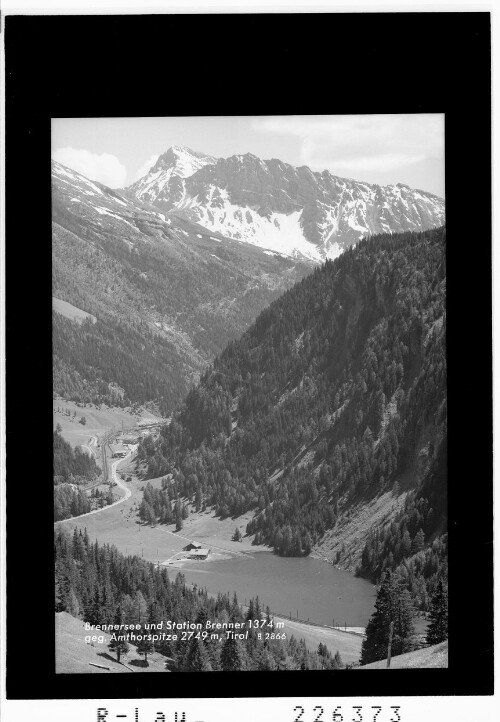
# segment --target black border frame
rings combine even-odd
[[[6,262],[7,564],[7,695],[9,699],[220,697],[269,697],[290,692],[300,696],[472,695],[493,694],[493,561],[491,291],[491,139],[490,13],[335,13],[329,14],[258,14],[114,16],[6,16],[5,23],[6,95]],[[380,112],[445,112],[446,152],[449,402],[450,665],[448,670],[392,670],[390,677],[374,670],[362,676],[325,673],[210,673],[162,677],[152,673],[137,676],[55,675],[52,666],[54,657],[52,483],[42,470],[51,467],[51,286],[50,118],[55,117],[202,115],[334,114]],[[39,660],[30,675],[28,657]],[[231,99],[230,88],[238,88],[238,95]],[[212,90],[217,81],[223,93]]]

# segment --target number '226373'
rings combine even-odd
[[[375,705],[370,707],[354,706],[350,708],[339,706],[335,707],[333,711],[329,711],[318,705],[314,707],[310,713],[306,712],[305,708],[301,706],[296,706],[293,711],[296,715],[292,722],[402,722],[402,718],[399,712],[401,706],[391,706],[384,710],[382,706]]]

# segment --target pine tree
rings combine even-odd
[[[146,621],[147,613],[148,609],[146,600],[139,589],[134,596],[133,601],[134,607],[134,611],[136,615],[136,622],[140,624]]]
[[[154,650],[154,646],[152,641],[148,638],[149,634],[143,634],[142,636],[143,638],[138,642],[136,650],[138,654],[145,657],[145,661],[146,667],[148,664],[147,657],[148,653],[152,653]]]
[[[194,637],[192,638],[183,666],[183,670],[189,672],[201,672],[212,671],[212,667],[208,653],[202,640]]]
[[[430,613],[430,621],[426,638],[428,644],[438,644],[448,638],[448,597],[447,590],[440,578],[435,592],[432,598]]]
[[[260,671],[275,671],[277,668],[276,662],[274,658],[267,648],[263,648],[257,658],[257,669]]]
[[[413,539],[412,546],[412,552],[415,553],[422,551],[425,545],[425,535],[421,527]]]
[[[251,598],[249,602],[249,604],[246,616],[246,620],[252,620],[255,618],[254,605],[253,598]]]
[[[86,610],[85,617],[86,621],[93,625],[99,624],[102,622],[101,617],[101,597],[99,593],[99,588],[96,586],[94,594]]]
[[[226,639],[224,643],[221,656],[221,663],[223,671],[240,671],[244,669],[244,655],[239,642],[231,636]]]
[[[199,486],[198,486],[196,490],[195,499],[195,508],[197,512],[199,512],[201,508],[202,504],[202,499],[201,490]]]
[[[72,587],[67,598],[65,607],[67,612],[74,617],[78,617],[80,610],[78,599]]]
[[[411,650],[413,647],[415,633],[414,622],[414,611],[410,592],[399,579],[395,588],[396,615],[392,643],[392,655],[399,655]]]
[[[401,654],[411,649],[414,635],[413,612],[410,595],[398,577],[387,571],[379,589],[375,605],[375,610],[366,628],[366,635],[362,645],[361,664],[367,664],[371,662],[384,659],[387,655],[390,624],[394,621],[394,630],[392,648],[392,654]]]
[[[175,512],[176,531],[181,531],[183,527],[182,505],[179,499],[177,499],[175,506]]]
[[[121,662],[120,661],[121,654],[126,654],[129,650],[129,645],[125,638],[120,638],[125,635],[119,634],[113,637],[108,644],[109,650],[115,652],[117,656],[117,662]]]

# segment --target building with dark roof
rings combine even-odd
[[[184,551],[188,551],[195,550],[203,548],[202,547],[201,543],[195,542],[191,542],[183,548]]]

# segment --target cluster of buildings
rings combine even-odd
[[[110,444],[112,454],[112,458],[123,458],[128,453],[131,448],[137,446],[141,437],[146,433],[151,433],[149,432],[143,432],[141,433],[130,433],[122,434],[116,438],[117,443],[113,444]]]
[[[151,418],[142,419],[137,422],[137,430],[124,433],[118,436],[115,444],[110,445],[113,458],[122,458],[127,454],[131,447],[136,447],[142,438],[151,434],[155,439],[159,433],[159,429],[165,422],[165,420],[158,421],[158,420]]]
[[[110,444],[111,454],[112,452],[112,458],[123,458],[129,451],[128,447],[127,447],[122,444]]]

